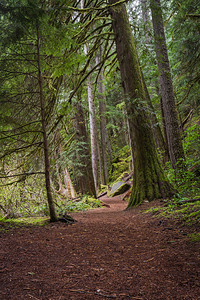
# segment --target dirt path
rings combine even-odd
[[[29,299],[55,300],[74,299],[146,299],[150,300],[161,299],[200,299],[199,264],[199,245],[188,241],[185,235],[187,228],[177,228],[174,223],[153,218],[150,214],[141,213],[142,210],[153,204],[145,204],[141,207],[130,211],[123,211],[127,204],[118,197],[111,199],[102,199],[111,206],[72,215],[79,221],[73,225],[67,226],[63,223],[50,224],[44,227],[37,227],[14,229],[6,233],[0,233],[0,299],[24,300]]]

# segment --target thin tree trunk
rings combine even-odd
[[[145,95],[139,63],[135,45],[132,34],[125,5],[123,4],[118,4],[117,8],[112,6],[110,9],[111,16],[113,21],[113,28],[115,35],[115,39],[117,52],[117,56],[119,61],[122,82],[126,96],[125,99],[130,131],[131,146],[133,151],[134,167],[134,176],[133,187],[128,206],[131,207],[140,203],[145,199],[152,200],[160,198],[167,198],[173,195],[174,191],[167,180],[165,176],[159,160],[149,118],[147,104],[145,104]],[[109,4],[115,4],[118,0],[109,0]]]
[[[69,193],[67,187],[66,189],[66,185],[65,184],[65,189],[63,186],[59,171],[59,168],[57,164],[56,165],[57,175],[58,179],[59,189],[57,192],[63,196],[68,197],[69,197]]]
[[[37,23],[37,53],[38,73],[39,93],[40,97],[41,117],[42,128],[43,134],[43,143],[44,151],[45,171],[45,177],[46,185],[47,197],[50,215],[50,222],[54,222],[58,220],[56,214],[52,195],[51,191],[50,176],[50,167],[48,149],[48,144],[46,130],[45,110],[43,94],[42,77],[41,73],[40,56],[40,43],[39,30],[39,26]]]
[[[99,178],[98,173],[98,156],[97,141],[97,137],[96,118],[94,101],[94,97],[93,93],[91,76],[89,76],[87,81],[88,99],[89,112],[90,128],[91,151],[92,163],[92,167],[94,179],[96,194],[98,193],[98,187],[99,183],[98,178]],[[84,44],[84,52],[87,57],[88,51],[88,44]],[[84,6],[84,0],[81,0],[81,7],[83,10]]]
[[[150,118],[152,125],[153,134],[155,139],[156,144],[159,149],[161,155],[163,159],[163,163],[166,163],[169,159],[169,155],[168,148],[162,133],[161,128],[158,122],[151,99],[145,82],[144,77],[142,72],[142,76],[145,93],[146,98],[149,108],[150,114]]]
[[[108,154],[110,162],[111,162],[113,158],[112,155],[112,151],[111,147],[110,140],[108,132],[108,130],[106,130],[106,142]]]
[[[159,0],[150,0],[150,5],[152,14],[152,18],[154,33],[156,53],[157,60],[159,72],[159,76],[160,82],[164,116],[166,129],[167,142],[169,151],[170,159],[173,168],[177,168],[177,161],[184,159],[184,154],[179,127],[178,119],[178,115],[176,109],[174,94],[168,57],[167,48],[164,30],[161,5]]]
[[[147,44],[151,44],[151,34],[149,24],[149,12],[147,6],[147,0],[140,0],[141,4],[142,12],[142,16],[144,27],[145,39],[145,43]]]
[[[100,184],[103,184],[104,181],[103,176],[103,165],[102,160],[101,151],[99,143],[97,143],[98,158],[98,159],[99,172]]]
[[[167,145],[166,140],[163,135],[157,118],[154,109],[144,78],[143,74],[142,72],[143,81],[145,92],[146,97],[150,111],[150,117],[153,128],[153,132],[157,147],[159,148],[159,151],[163,159],[163,163],[167,163],[165,162],[169,160],[169,153]],[[144,27],[145,39],[145,43],[149,45],[153,45],[152,37],[151,35],[151,31],[149,27],[150,20],[149,16],[149,12],[147,0],[140,0],[141,4],[142,12],[142,16]],[[158,80],[156,80],[155,84],[158,85]],[[156,66],[156,60],[154,63],[155,63]]]
[[[87,82],[88,94],[89,115],[90,125],[90,132],[91,148],[92,166],[94,179],[95,185],[96,193],[98,193],[98,158],[97,139],[96,119],[95,111],[94,100],[92,90],[92,83],[90,79],[90,77]]]
[[[69,197],[74,198],[76,197],[76,195],[73,185],[70,175],[67,168],[65,167],[64,171],[63,172],[63,176],[66,188],[67,188],[69,195]]]
[[[106,123],[107,125],[106,118],[106,112],[105,93],[105,89],[103,79],[104,79],[103,76],[102,71],[99,75],[98,82],[98,92],[99,106],[100,122],[100,126],[101,146],[101,152],[103,171],[103,184],[106,185],[108,181],[108,176],[107,161],[106,142]],[[100,45],[99,57],[97,53],[96,60],[98,65],[99,61],[100,62],[102,54],[102,49]]]

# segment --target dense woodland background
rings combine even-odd
[[[150,0],[129,1],[73,0],[0,0],[0,30],[1,34],[0,69],[0,176],[1,180],[0,199],[0,215],[8,218],[12,217],[42,215],[50,214],[50,219],[55,222],[59,213],[64,210],[85,209],[101,205],[96,196],[107,190],[126,173],[130,174],[134,170],[132,191],[127,204],[130,208],[146,200],[150,201],[161,198],[172,198],[174,202],[198,199],[200,168],[199,152],[200,56],[200,4],[198,0],[170,1]]]

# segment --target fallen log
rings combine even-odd
[[[106,191],[102,193],[96,198],[100,198],[107,194],[107,191]]]

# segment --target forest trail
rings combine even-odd
[[[78,213],[71,214],[78,222],[72,225],[67,226],[63,223],[54,223],[41,227],[29,227],[17,229],[13,229],[8,232],[0,232],[0,299],[25,300],[30,299],[34,300],[95,299],[136,299],[140,300],[171,299],[200,299],[199,266],[199,245],[189,241],[185,234],[188,233],[188,228],[178,226],[175,222],[155,218],[150,214],[140,212],[156,204],[154,203],[145,203],[141,206],[128,211],[124,211],[128,203],[121,200],[123,196],[118,196],[110,199],[103,196],[102,200],[111,206]]]

